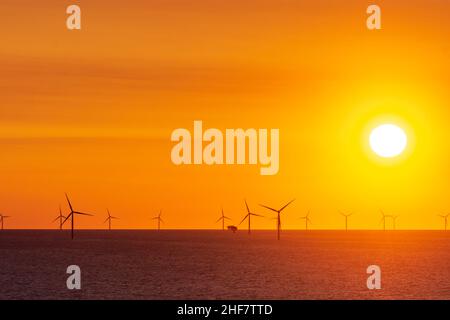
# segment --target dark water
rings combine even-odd
[[[255,231],[250,237],[244,232],[233,233],[217,231],[77,231],[75,241],[70,241],[68,231],[6,231],[0,232],[0,299],[420,299],[450,299],[450,232],[428,231],[319,231],[283,231],[281,242],[275,240],[275,231]],[[69,291],[66,287],[66,267],[73,264],[79,265],[82,273],[82,291]],[[382,272],[382,290],[368,290],[366,286],[366,267],[373,264],[380,265]]]

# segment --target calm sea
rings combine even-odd
[[[0,233],[0,299],[450,299],[450,232],[430,231],[283,231],[281,241],[277,241],[275,231],[255,231],[249,237],[244,230],[236,233],[217,231],[77,231],[75,241],[70,240],[68,231],[24,231],[6,230]],[[82,288],[79,292],[66,289],[66,268],[70,265],[78,265],[81,269]],[[382,290],[368,290],[366,268],[370,265],[378,265],[381,269]]]

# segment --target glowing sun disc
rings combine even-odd
[[[391,158],[400,155],[405,149],[407,145],[407,136],[403,129],[395,125],[391,124],[383,124],[373,129],[370,135],[369,140],[371,149],[375,152],[378,156],[386,158]]]

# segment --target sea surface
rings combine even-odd
[[[233,232],[214,230],[203,231],[151,230],[131,231],[127,230],[84,230],[76,231],[75,240],[70,240],[70,231],[33,231],[5,230],[0,232],[0,299],[446,299],[450,299],[450,231],[283,231],[281,241],[276,241],[276,231],[254,231],[250,236],[244,231]],[[66,286],[67,275],[66,270],[69,265],[78,265],[81,269],[81,290],[68,290]],[[381,269],[381,290],[368,290],[366,283],[368,275],[365,271],[369,265],[378,265]]]

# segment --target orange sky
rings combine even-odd
[[[256,212],[272,217],[258,202],[277,207],[294,198],[298,200],[283,215],[283,228],[298,228],[304,226],[298,217],[310,209],[313,229],[341,228],[344,222],[337,209],[357,211],[350,221],[350,228],[380,228],[378,207],[399,216],[398,228],[430,229],[441,228],[444,223],[435,215],[450,209],[449,188],[450,132],[448,128],[450,94],[449,1],[376,1],[382,8],[382,31],[368,31],[365,25],[367,1],[220,0],[162,0],[118,2],[41,0],[37,1],[1,1],[0,6],[0,71],[0,91],[2,99],[0,106],[0,212],[14,217],[6,221],[9,228],[49,228],[61,202],[65,211],[64,192],[69,192],[76,209],[96,213],[95,217],[78,219],[77,225],[86,228],[103,228],[107,207],[122,220],[114,221],[118,228],[147,228],[156,225],[150,218],[162,208],[166,228],[213,228],[222,208],[237,224],[245,213],[244,197]],[[174,166],[170,160],[171,132],[177,128],[192,128],[193,120],[202,120],[205,128],[280,128],[280,172],[275,176],[260,176],[258,166]],[[364,135],[368,127],[380,120],[396,120],[404,126],[414,144],[407,156],[389,165],[376,160],[364,147]],[[82,31],[68,31],[65,26],[65,7],[78,2],[82,10]],[[274,228],[274,220],[254,219],[254,228]]]

